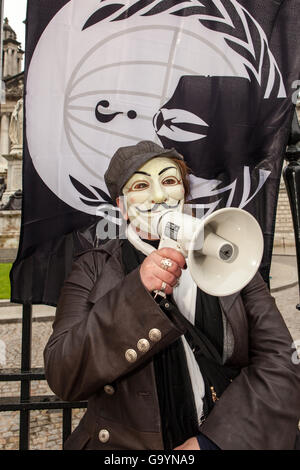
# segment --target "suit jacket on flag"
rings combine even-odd
[[[117,239],[108,242],[100,248],[86,252],[77,259],[62,291],[51,336],[44,351],[46,376],[52,390],[61,398],[67,400],[88,400],[88,410],[79,425],[66,442],[65,449],[134,450],[158,450],[163,449],[160,415],[152,357],[179,338],[184,332],[184,327],[175,315],[166,315],[142,284],[138,268],[125,276],[121,256],[121,241]],[[199,430],[223,450],[286,450],[294,448],[300,411],[300,367],[292,363],[292,339],[278,310],[261,276],[257,274],[249,284],[239,293],[219,299],[221,308],[231,327],[234,340],[233,354],[227,359],[226,364],[243,368],[240,373],[227,388],[201,426]],[[142,338],[150,338],[150,349],[144,353],[137,351],[137,360],[131,363],[130,349],[136,350],[136,344]]]

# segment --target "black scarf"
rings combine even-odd
[[[190,437],[198,434],[199,428],[192,387],[182,340],[177,340],[153,358],[159,404],[160,408],[163,435],[165,450],[170,450],[184,442]],[[205,385],[204,410],[204,417],[206,417],[217,399],[236,374],[222,365],[223,343],[223,323],[219,303],[217,298],[206,294],[198,289],[197,294],[195,322],[195,326],[190,323],[179,311],[172,297],[168,295],[168,302],[187,327],[186,338],[193,350],[201,371]],[[134,248],[128,240],[122,240],[122,257],[125,275],[129,273],[141,264],[145,258],[144,254]],[[143,240],[157,248],[159,241]],[[159,306],[164,310],[162,301]]]

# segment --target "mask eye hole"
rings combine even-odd
[[[130,191],[141,191],[146,189],[149,188],[149,183],[146,181],[138,181],[134,183],[133,184],[130,189]]]
[[[168,176],[163,179],[162,184],[165,186],[173,186],[181,183],[180,179],[179,181],[175,176]]]

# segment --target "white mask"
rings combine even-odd
[[[164,157],[157,157],[150,160],[137,170],[127,182],[123,189],[128,217],[132,225],[137,229],[147,234],[157,235],[153,232],[153,219],[163,211],[172,209],[171,210],[182,212],[184,201],[185,191],[180,170],[178,166],[172,158]]]

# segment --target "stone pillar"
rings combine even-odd
[[[1,117],[1,126],[0,143],[1,147],[0,148],[0,172],[4,172],[7,168],[7,162],[3,157],[2,155],[6,155],[9,154],[9,124],[10,122],[8,113],[3,113]]]
[[[13,49],[10,49],[10,75],[13,76],[14,74],[14,64]]]
[[[22,69],[22,55],[18,53],[17,58],[17,69],[18,67],[17,73],[21,73]]]
[[[11,49],[11,69],[12,75],[15,75],[17,73],[16,70],[16,65],[15,50],[13,49]]]
[[[3,77],[6,77],[8,74],[8,50],[4,50],[3,68]]]
[[[13,63],[13,75],[15,75],[19,73],[18,63],[17,56],[18,58],[18,53],[17,49],[15,49],[11,52],[13,52],[13,57],[12,55]]]
[[[6,204],[11,196],[18,190],[22,190],[22,146],[15,145],[12,149],[10,154],[2,155],[7,160],[8,164],[7,177],[7,187],[5,192],[3,195],[1,203]]]
[[[13,75],[12,66],[13,65],[12,62],[12,49],[10,48],[9,47],[7,55],[8,67],[7,66],[8,70],[8,75],[11,76]]]
[[[21,211],[17,210],[12,211],[0,211],[0,249],[16,249],[18,248],[20,232],[21,220]]]

